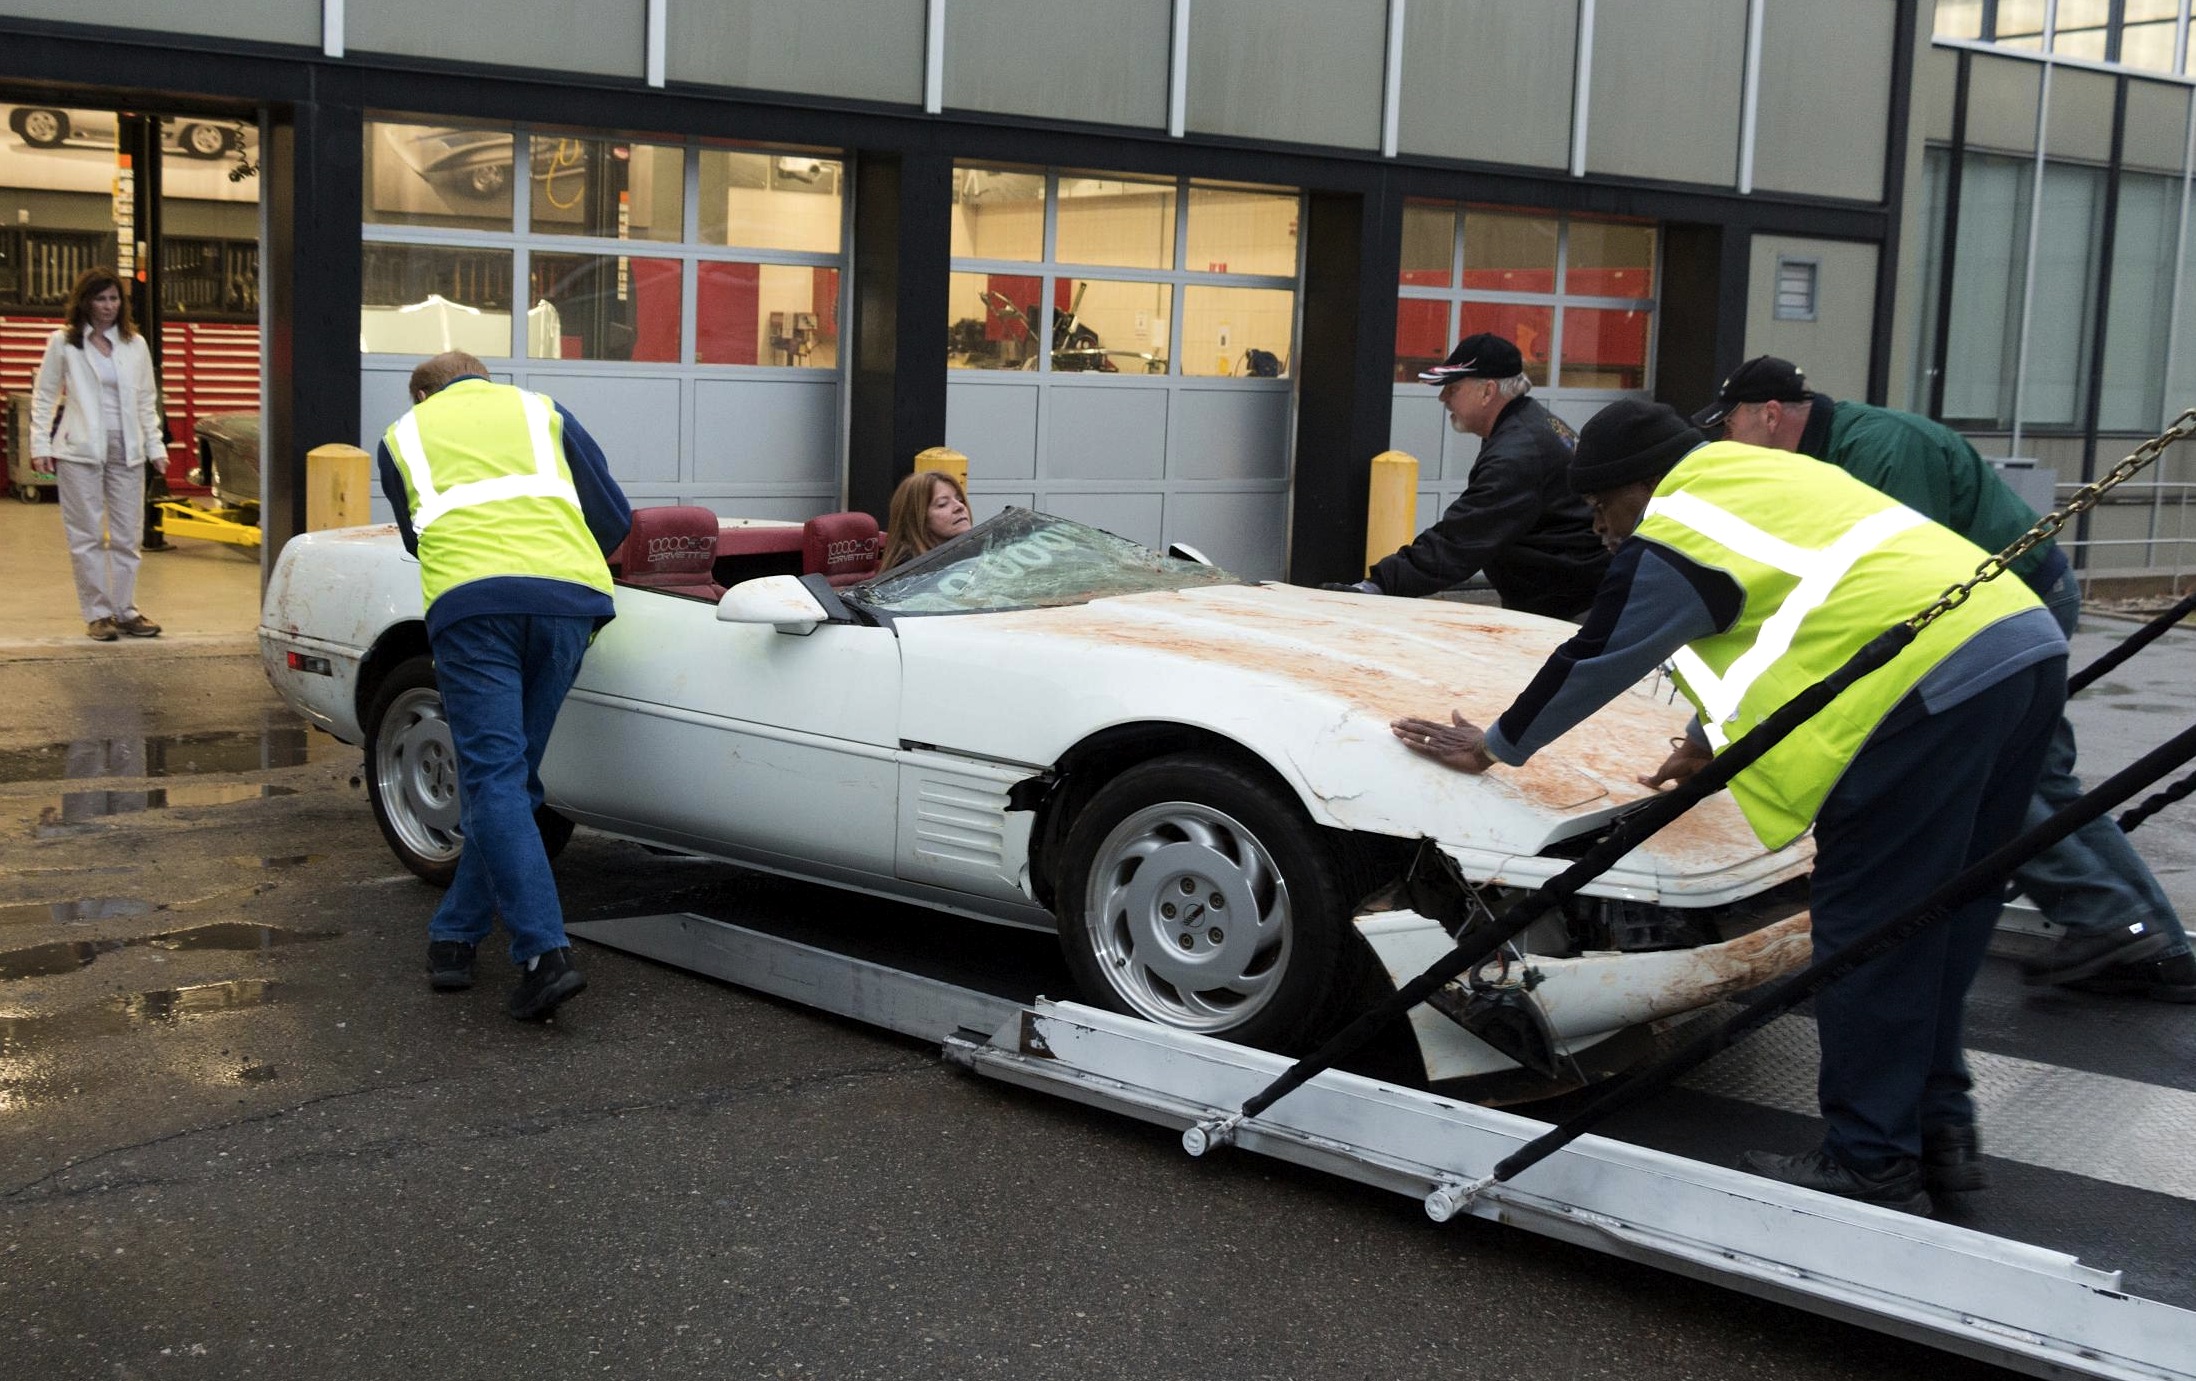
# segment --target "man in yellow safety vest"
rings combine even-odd
[[[542,1020],[586,985],[571,961],[558,896],[534,815],[544,799],[537,771],[557,716],[591,638],[615,613],[605,555],[624,540],[631,512],[598,446],[570,413],[545,396],[491,381],[478,358],[451,351],[419,365],[410,376],[411,409],[387,429],[378,457],[381,483],[407,547],[419,557],[428,635],[458,768],[463,850],[452,885],[429,924],[429,983],[440,992],[471,988],[476,948],[500,912],[521,974],[506,1006],[521,1020]]]
[[[1628,399],[1607,407],[1583,428],[1569,483],[1585,496],[1613,562],[1586,620],[1492,727],[1406,718],[1393,729],[1407,746],[1466,773],[1521,763],[1660,665],[1673,662],[1678,684],[1699,712],[1692,735],[1644,783],[1682,779],[1892,625],[1920,611],[1984,560],[1972,543],[1831,466],[1732,441],[1709,444],[1669,407]],[[1815,943],[1828,954],[1901,911],[2017,833],[2064,699],[2066,642],[2045,606],[2017,579],[1979,585],[1967,601],[1933,621],[1892,662],[1857,683],[1734,779],[1730,788],[1762,842],[1775,848],[1814,828],[1818,853],[1811,891]],[[1818,994],[1824,1143],[1797,1156],[1749,1152],[1742,1167],[1782,1181],[1920,1213],[1938,1196],[1984,1187],[1960,1028],[1965,994],[1978,971],[1999,906],[1995,896],[1978,900]]]

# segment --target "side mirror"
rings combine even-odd
[[[802,636],[810,635],[818,625],[830,621],[823,606],[795,575],[774,575],[745,581],[729,589],[721,598],[717,607],[717,619],[724,622],[773,625],[779,632]]]

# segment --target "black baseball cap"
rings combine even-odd
[[[1522,356],[1513,342],[1494,334],[1482,332],[1467,336],[1458,343],[1443,363],[1420,373],[1418,377],[1424,383],[1443,385],[1455,379],[1474,378],[1506,379],[1523,373]]]
[[[1706,428],[1720,426],[1733,407],[1741,404],[1774,401],[1798,402],[1811,400],[1815,395],[1806,385],[1804,373],[1790,361],[1765,354],[1746,361],[1724,380],[1713,402],[1690,419],[1696,427]]]

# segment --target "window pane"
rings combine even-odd
[[[1182,374],[1200,376],[1271,376],[1288,374],[1293,331],[1294,293],[1288,290],[1187,286],[1182,339]]]
[[[361,352],[430,355],[456,348],[483,357],[508,357],[511,353],[511,314],[512,254],[509,250],[435,248],[367,242],[362,247]]]
[[[2060,30],[2054,34],[2053,51],[2059,55],[2096,61],[2104,61],[2107,53],[2107,31],[2101,27],[2071,31]]]
[[[2173,72],[2176,35],[2176,23],[2169,19],[2163,22],[2130,23],[2123,29],[2120,61],[2127,65],[2152,71]]]
[[[679,260],[535,252],[531,257],[531,286],[527,328],[527,354],[533,358],[671,362],[679,361],[681,288]]]
[[[699,240],[705,244],[837,254],[842,246],[842,163],[803,155],[739,152],[704,148],[699,154]]]
[[[2029,207],[2030,166],[2027,160],[1969,154],[1963,164],[1950,320],[1944,326],[1947,335],[1944,416],[1999,425],[2010,421],[2010,395]]]
[[[1552,293],[1556,287],[1558,224],[1557,218],[1473,210],[1464,213],[1464,288],[1494,291]]]
[[[1935,12],[1934,34],[1941,37],[1974,39],[1980,36],[1983,0],[1937,0]]]
[[[1466,302],[1460,306],[1459,338],[1482,332],[1492,332],[1509,340],[1517,346],[1524,361],[1526,374],[1535,386],[1547,387],[1550,377],[1550,351],[1552,347],[1554,308],[1542,305]]]
[[[1059,179],[1056,259],[1060,262],[1163,269],[1172,267],[1175,220],[1176,190],[1173,182],[1142,182],[1063,174]]]
[[[1938,306],[1943,270],[1943,236],[1950,151],[1940,147],[1927,147],[1924,152],[1924,200],[1923,227],[1917,250],[1923,257],[1924,277],[1916,304],[1919,315],[1905,407],[1912,412],[1931,414],[1936,343],[1939,330]]]
[[[1416,382],[1419,373],[1446,358],[1452,341],[1449,325],[1449,302],[1421,299],[1403,299],[1398,301],[1394,374],[1396,382]]]
[[[704,364],[831,368],[837,365],[839,270],[830,268],[705,261],[697,265],[697,362]]]
[[[1167,350],[1171,319],[1171,287],[1166,284],[1089,280],[1062,280],[1068,306],[1054,308],[1052,367],[1055,371],[1160,374],[1167,373]]]
[[[1043,254],[1045,179],[1041,173],[1010,169],[972,166],[955,166],[951,255],[956,257],[1039,261]]]
[[[532,175],[532,229],[537,233],[676,242],[683,236],[683,150],[678,147],[536,133],[530,136]]]
[[[1297,272],[1299,200],[1296,196],[1192,185],[1189,196],[1185,270],[1267,275],[1294,279]]]
[[[2100,426],[2147,431],[2163,422],[2165,357],[2167,353],[2173,283],[2172,256],[2177,234],[2179,184],[2176,179],[2128,173],[2121,178],[2112,267]]]
[[[1037,334],[1032,324],[1039,319],[1044,280],[1038,275],[952,273],[949,281],[948,367],[974,369],[1018,369],[1038,367]]]
[[[1657,234],[1653,225],[1573,219],[1568,226],[1565,291],[1571,295],[1650,299],[1654,294],[1653,277]]]
[[[2039,47],[2048,0],[1998,0],[1996,18],[1995,36],[1999,41],[2025,40],[2012,45],[2031,48]]]
[[[1456,220],[1455,207],[1408,203],[1404,207],[1400,282],[1406,285],[1437,287],[1453,286]]]
[[[1640,390],[1647,386],[1647,349],[1651,313],[1641,310],[1569,307],[1565,308],[1560,386],[1568,388]]]
[[[511,183],[513,136],[508,130],[412,125],[370,121],[364,125],[364,221],[368,224],[445,226],[508,232],[514,223]]]
[[[2088,332],[2094,315],[2089,293],[2097,271],[2098,232],[2102,213],[2104,173],[2092,168],[2047,163],[2045,168],[2031,312],[2035,328],[2031,330],[2022,398],[2023,420],[2031,425],[2076,425],[2081,421],[2088,360]]]

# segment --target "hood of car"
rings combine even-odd
[[[1660,764],[1691,713],[1666,680],[1630,690],[1523,765],[1471,777],[1420,757],[1396,740],[1387,726],[1401,716],[1447,720],[1453,711],[1485,727],[1509,706],[1575,626],[1487,606],[1323,592],[1288,586],[1225,585],[1103,599],[1070,607],[903,621],[899,626],[908,678],[902,733],[909,739],[982,751],[973,734],[1029,762],[1049,762],[1098,727],[1142,721],[1186,722],[1241,742],[1291,777],[1316,817],[1339,827],[1443,841],[1476,875],[1539,882],[1565,864],[1541,853],[1652,793],[1635,779]],[[1788,876],[1805,862],[1805,848],[1769,855],[1726,794],[1689,812],[1628,859],[1625,872],[1642,875],[1639,894],[1726,890],[1711,877],[1751,891],[1744,879]]]

